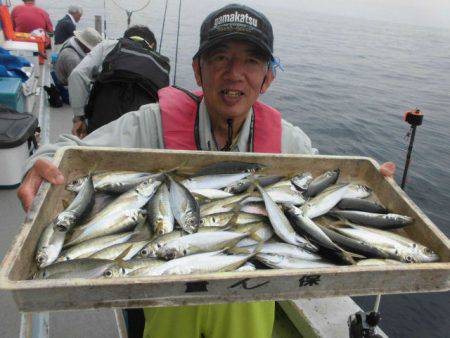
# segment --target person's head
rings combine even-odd
[[[79,22],[81,18],[83,13],[83,9],[80,6],[72,5],[68,7],[68,13],[73,17],[76,22]]]
[[[192,63],[197,84],[203,88],[205,102],[209,112],[227,119],[245,116],[251,107],[262,93],[266,92],[274,78],[271,66],[273,59],[273,34],[272,27],[269,21],[262,13],[243,5],[231,4],[211,13],[202,23],[200,35],[200,45]]]
[[[85,53],[89,53],[96,45],[102,41],[102,37],[95,29],[91,28],[87,28],[82,31],[74,31],[74,36],[77,42],[80,47]]]
[[[134,25],[127,29],[124,33],[124,37],[127,38],[137,41],[139,41],[143,42],[143,45],[153,50],[155,50],[157,46],[156,38],[155,37],[153,33],[148,27],[141,25]]]
[[[22,1],[26,4],[27,3],[33,3],[36,1],[34,0],[24,0]]]

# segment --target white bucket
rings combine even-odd
[[[0,188],[15,188],[21,183],[23,170],[25,163],[29,156],[28,142],[25,142],[19,146],[12,148],[4,148],[0,149]]]

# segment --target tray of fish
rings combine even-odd
[[[1,288],[11,290],[20,311],[37,311],[110,307],[139,307],[263,300],[275,300],[352,295],[446,291],[450,284],[450,242],[397,185],[393,179],[383,177],[376,162],[370,158],[356,157],[177,151],[107,148],[68,147],[57,152],[54,159],[66,178],[66,185],[54,186],[43,184],[19,234],[3,262],[0,277]]]

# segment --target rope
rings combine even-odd
[[[181,1],[183,0],[179,0],[178,19],[177,34],[176,45],[175,64],[174,75],[173,84],[176,85],[176,81],[177,65],[178,52],[179,38],[180,25],[181,15]]]
[[[167,9],[168,5],[168,0],[166,0],[165,3],[165,8],[164,13],[162,26],[160,40],[158,52],[159,53],[161,52],[161,48],[163,39],[165,25]]]

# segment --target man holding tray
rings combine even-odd
[[[273,34],[270,22],[263,14],[249,7],[233,4],[210,13],[201,26],[200,45],[192,63],[197,84],[202,87],[202,92],[191,93],[174,87],[167,87],[158,92],[160,103],[146,105],[97,130],[82,140],[72,135],[62,135],[58,143],[44,146],[30,159],[26,168],[28,172],[18,192],[25,210],[29,208],[42,181],[46,180],[54,184],[64,184],[64,177],[51,162],[54,152],[60,147],[69,145],[179,149],[190,150],[211,150],[251,152],[313,154],[317,151],[311,146],[310,139],[298,128],[282,119],[280,112],[258,101],[259,96],[267,91],[275,77],[274,70],[278,64],[273,54]],[[144,337],[228,338],[271,338],[274,319],[274,301],[262,302],[156,308],[144,309],[146,321]]]

